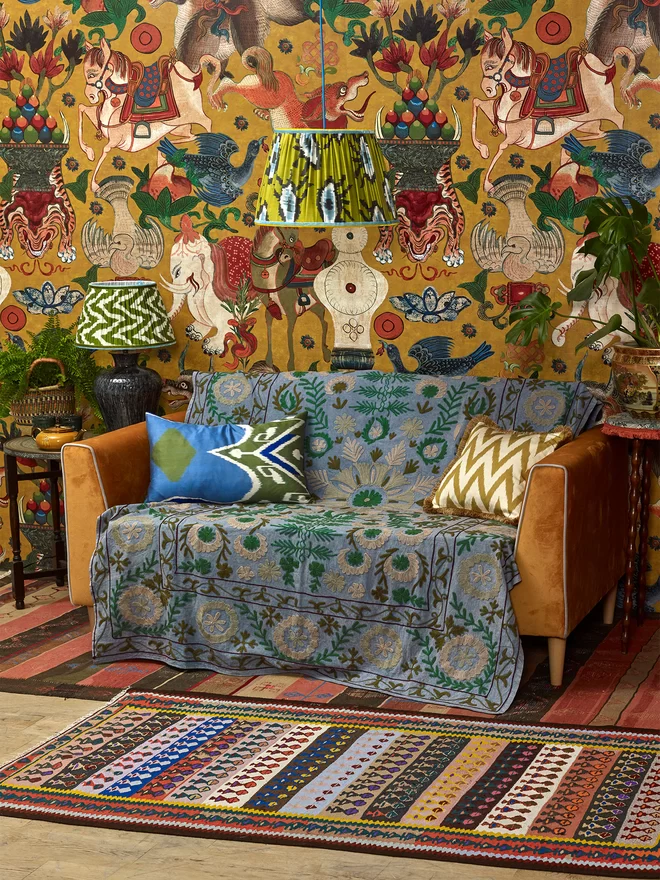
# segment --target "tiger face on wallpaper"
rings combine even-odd
[[[497,0],[367,0],[324,3],[324,48],[320,48],[318,0],[92,0],[60,6],[4,0],[0,12],[0,256],[10,281],[0,308],[0,344],[26,346],[51,315],[67,327],[76,321],[90,281],[131,274],[158,281],[178,344],[146,355],[165,383],[164,409],[186,398],[173,393],[180,376],[203,368],[230,371],[329,370],[336,337],[356,323],[374,353],[386,344],[402,352],[440,337],[450,339],[457,360],[486,345],[493,356],[470,367],[473,373],[564,379],[608,379],[603,349],[575,355],[575,346],[603,316],[623,315],[623,327],[602,346],[627,338],[627,304],[618,286],[604,286],[577,310],[570,309],[564,294],[584,262],[579,247],[591,198],[608,192],[644,201],[660,238],[660,127],[660,0]],[[336,272],[354,314],[340,319],[314,296],[314,275],[338,264],[328,229],[256,229],[257,195],[276,127],[312,128],[321,124],[322,70],[329,127],[377,131],[399,220],[395,227],[370,229],[362,257],[387,280],[388,292],[372,313],[366,310],[347,255]],[[567,316],[544,343],[515,346],[505,343],[510,308],[537,290],[546,290]],[[0,418],[0,441],[18,429]],[[4,523],[0,528],[0,558],[8,544]],[[380,369],[393,368],[388,357],[375,361]]]

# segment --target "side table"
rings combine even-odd
[[[20,546],[20,526],[18,502],[19,482],[24,481],[32,481],[36,479],[49,479],[51,488],[51,507],[53,522],[53,532],[55,555],[55,568],[28,573],[31,578],[55,577],[57,585],[61,586],[65,583],[67,570],[65,558],[66,554],[60,519],[60,502],[58,480],[61,476],[61,451],[42,451],[31,436],[22,436],[6,442],[3,448],[9,500],[9,513],[12,551],[12,585],[16,608],[22,610],[25,606],[25,575]],[[28,458],[47,461],[50,465],[49,469],[39,472],[19,473],[17,458]]]
[[[638,625],[644,622],[647,580],[648,523],[650,499],[650,484],[652,453],[651,442],[660,441],[660,421],[642,419],[627,413],[618,413],[607,418],[602,426],[603,433],[632,440],[629,503],[629,523],[626,562],[622,633],[622,652],[628,652],[632,614],[632,592],[636,589]],[[635,563],[638,527],[639,531],[639,562],[637,583],[635,577]]]

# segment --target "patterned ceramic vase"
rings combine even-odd
[[[660,367],[660,349],[641,348],[618,344],[614,348],[614,354],[612,362],[612,369],[618,400],[626,411],[639,418],[648,419],[660,419],[660,391],[659,387]]]

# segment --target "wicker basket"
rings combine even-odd
[[[73,387],[55,385],[33,389],[29,389],[21,399],[12,403],[10,407],[10,414],[18,425],[27,426],[32,425],[32,418],[37,415],[51,415],[56,416],[74,414],[76,410],[75,401],[75,391]],[[53,363],[58,365],[62,374],[66,374],[63,362],[53,358],[42,358],[34,361],[28,371],[28,383],[33,370],[37,365],[45,363]]]

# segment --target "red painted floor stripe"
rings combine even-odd
[[[20,664],[0,674],[0,678],[19,679],[25,679],[45,671],[91,650],[92,633],[89,632],[53,649],[45,652],[33,659]]]
[[[589,724],[609,699],[623,676],[628,670],[638,653],[653,635],[660,624],[659,620],[647,620],[642,627],[633,627],[629,652],[624,654],[621,650],[621,623],[617,624],[594,652],[585,666],[581,667],[576,676],[564,693],[553,705],[541,720],[549,723]]]
[[[110,664],[87,678],[76,683],[80,685],[123,688],[130,686],[145,677],[162,668],[162,664],[152,661],[132,661],[128,660]]]
[[[619,727],[645,728],[655,730],[660,730],[660,659],[649,675],[640,685],[636,693],[622,713],[617,723]]]
[[[68,598],[63,598],[50,604],[40,606],[18,617],[0,625],[0,641],[4,640],[50,621],[58,617],[75,610],[76,606],[72,605]]]

